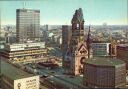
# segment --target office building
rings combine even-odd
[[[117,57],[118,59],[123,60],[126,64],[126,68],[128,71],[128,44],[119,44],[121,45],[117,45],[116,49]]]
[[[106,43],[98,42],[94,42],[96,43],[92,43],[93,55],[94,56],[102,56],[100,57],[106,56],[110,56],[110,43]]]
[[[17,36],[16,34],[17,38],[17,42],[24,42],[28,40],[38,40],[39,36],[40,22],[40,10],[25,9],[17,9],[16,14],[16,32]]]
[[[27,43],[23,43],[9,44],[5,44],[5,48],[0,52],[2,57],[5,59],[6,59],[12,62],[31,62],[37,60],[41,60],[42,57],[46,55],[47,51],[45,47],[45,42],[39,42],[35,43],[33,42],[29,42]]]
[[[49,29],[48,23],[46,26],[45,24],[45,30],[48,31]]]
[[[89,60],[86,60],[85,64],[84,65],[84,71],[83,80],[83,84],[89,88],[100,88],[102,89],[107,88],[111,89],[116,88],[125,88],[126,82],[126,70],[125,66],[126,68],[125,62],[124,62],[121,60],[116,59],[102,58],[93,58]]]
[[[62,28],[62,44],[61,48],[63,52],[62,57],[63,55],[63,60],[64,58],[64,57],[68,49],[71,37],[71,27],[67,25],[63,25]]]
[[[11,64],[7,62],[2,60],[1,63],[1,68],[2,66],[1,71],[1,85],[2,89],[39,89],[40,84],[39,83],[39,77],[38,75],[30,74],[22,70]]]

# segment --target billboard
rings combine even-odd
[[[14,80],[14,89],[39,89],[39,76],[35,76],[31,77],[25,78]]]

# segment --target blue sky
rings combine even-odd
[[[26,0],[26,4],[25,8],[34,9],[40,9],[40,24],[52,24],[50,25],[59,24],[71,24],[71,20],[74,13],[76,9],[81,8],[83,9],[84,18],[85,20],[85,24],[98,25],[102,25],[100,24],[106,23],[109,25],[124,25],[128,24],[128,17],[127,12],[128,14],[127,0]],[[24,7],[23,2],[23,0],[14,0],[16,1],[10,0],[11,1],[7,0],[9,1],[0,1],[0,7],[2,14],[2,24],[15,24],[16,22],[16,9],[22,8]]]

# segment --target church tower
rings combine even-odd
[[[72,40],[75,41],[79,41],[74,43],[76,44],[75,45],[79,42],[85,41],[84,40],[84,22],[83,13],[81,8],[77,9],[79,10],[76,10],[75,14],[74,14],[71,22],[72,24]]]
[[[68,50],[67,50],[64,60],[65,61],[64,64],[64,68],[66,73],[74,75],[78,75],[83,73],[83,64],[90,56],[89,57],[90,53],[89,54],[90,50],[89,52],[90,48],[91,47],[87,44],[89,43],[90,45],[90,43],[85,41],[84,28],[84,22],[83,13],[81,8],[80,8],[74,12],[76,13],[74,14],[71,22],[72,24],[72,30],[71,28],[72,34]],[[89,40],[88,38],[87,41]]]

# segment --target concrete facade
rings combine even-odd
[[[87,60],[84,65],[84,71],[83,84],[88,87],[91,88],[125,88],[126,86],[126,68],[125,68],[126,66],[124,62],[120,60],[116,59],[100,58],[92,58],[94,59]]]
[[[0,56],[7,60],[11,61],[12,62],[23,62],[30,61],[31,63],[31,60],[36,59],[38,59],[44,56],[45,54],[46,56],[47,51],[45,47],[45,42],[41,42],[33,43],[35,42],[31,42],[29,43],[25,43],[19,44],[21,43],[13,44],[6,44],[4,49],[0,51],[1,55],[0,53]]]
[[[123,60],[126,64],[126,68],[128,71],[128,44],[119,44],[121,45],[117,45],[116,49],[117,57],[118,59]]]

